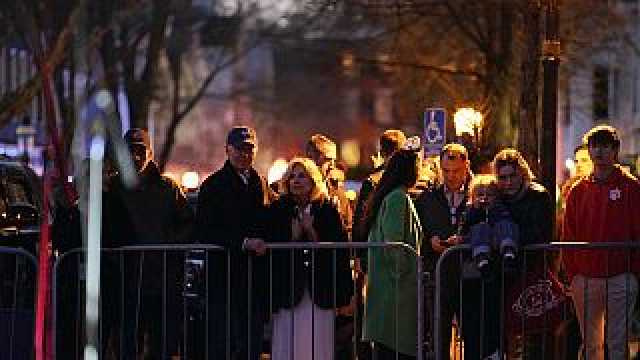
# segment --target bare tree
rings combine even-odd
[[[285,31],[300,36],[308,27],[312,27],[333,6],[331,1],[312,2],[294,9],[274,9],[276,3],[269,6],[250,1],[238,0],[236,6],[223,12],[203,13],[203,9],[195,7],[190,0],[142,0],[138,1],[120,0],[102,0],[89,2],[87,9],[79,9],[76,1],[59,1],[49,2],[35,0],[28,2],[19,2],[0,11],[1,19],[13,25],[17,30],[5,35],[37,39],[39,34],[45,34],[52,44],[58,38],[56,57],[50,52],[46,53],[48,65],[56,70],[56,87],[60,95],[68,88],[72,94],[76,89],[74,76],[82,72],[86,77],[86,98],[99,89],[107,89],[116,100],[122,92],[127,96],[126,109],[117,108],[117,112],[128,113],[131,127],[146,127],[153,101],[165,101],[167,95],[172,106],[163,147],[159,153],[159,165],[163,169],[169,159],[177,130],[187,116],[209,92],[209,87],[217,76],[239,62],[256,47],[275,36],[283,34],[282,21],[293,22]],[[217,38],[220,49],[213,59],[207,59],[207,73],[189,94],[181,92],[185,69],[182,59],[193,47],[194,34],[200,31],[204,23],[217,20],[222,24],[231,26],[219,26],[205,35]],[[0,126],[22,111],[31,100],[42,88],[37,73],[34,78],[12,93],[5,94],[0,103],[5,104],[0,111]],[[58,96],[65,134],[72,137],[77,112],[72,101]],[[82,46],[84,58],[73,57],[73,51]],[[162,73],[159,65],[166,60],[169,64],[168,73]],[[61,75],[70,69],[71,79]],[[81,12],[81,16],[71,16]],[[75,37],[67,36],[73,32]]]
[[[487,0],[471,2],[462,0],[417,0],[405,1],[383,0],[351,0],[355,4],[368,10],[371,15],[385,18],[388,27],[400,22],[414,24],[391,35],[380,50],[388,54],[396,75],[396,92],[399,96],[399,116],[415,120],[425,104],[441,104],[451,110],[462,105],[471,105],[481,110],[486,117],[480,145],[491,152],[504,145],[518,146],[536,168],[538,156],[538,150],[542,140],[540,136],[540,63],[545,20],[543,14],[548,1],[536,0]],[[597,47],[612,43],[606,39],[626,39],[620,33],[625,27],[625,20],[614,3],[594,0],[580,1],[567,0],[560,3],[563,56],[565,76],[582,64],[581,58]]]

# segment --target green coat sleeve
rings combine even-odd
[[[386,242],[405,242],[405,227],[407,219],[407,213],[408,207],[406,201],[406,197],[400,192],[394,191],[385,198],[381,207],[382,215],[380,221],[381,231]]]
[[[383,202],[382,215],[380,223],[383,239],[387,242],[396,242],[405,243],[415,247],[415,239],[409,231],[410,216],[408,200],[406,193],[398,191],[394,191],[387,196]],[[415,262],[415,258],[405,248],[394,247],[396,248],[386,248],[383,252],[383,261],[394,278],[398,278],[410,272],[412,266]]]

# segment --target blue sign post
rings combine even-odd
[[[424,134],[423,138],[425,157],[439,155],[445,144],[446,138],[446,111],[441,108],[427,108],[424,113]]]

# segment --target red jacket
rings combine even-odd
[[[640,242],[640,183],[631,175],[617,167],[605,182],[596,182],[590,177],[579,180],[571,189],[568,195],[566,209],[564,217],[563,236],[563,241],[592,242]],[[628,272],[640,274],[640,252],[627,249],[618,250],[566,250],[563,255],[569,279],[578,274],[598,278],[609,277]]]

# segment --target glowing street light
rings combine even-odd
[[[193,190],[198,188],[199,182],[199,176],[197,172],[190,171],[186,171],[188,172],[183,173],[181,178],[181,182],[183,187],[189,190]]]
[[[284,159],[279,158],[274,161],[268,172],[267,180],[270,185],[280,180],[284,175],[286,171],[288,166],[288,162]]]
[[[483,119],[483,115],[478,111],[472,108],[464,107],[466,108],[459,108],[454,114],[454,122],[456,134],[457,136],[461,136],[466,133],[473,136],[477,142],[478,134],[482,125]]]

